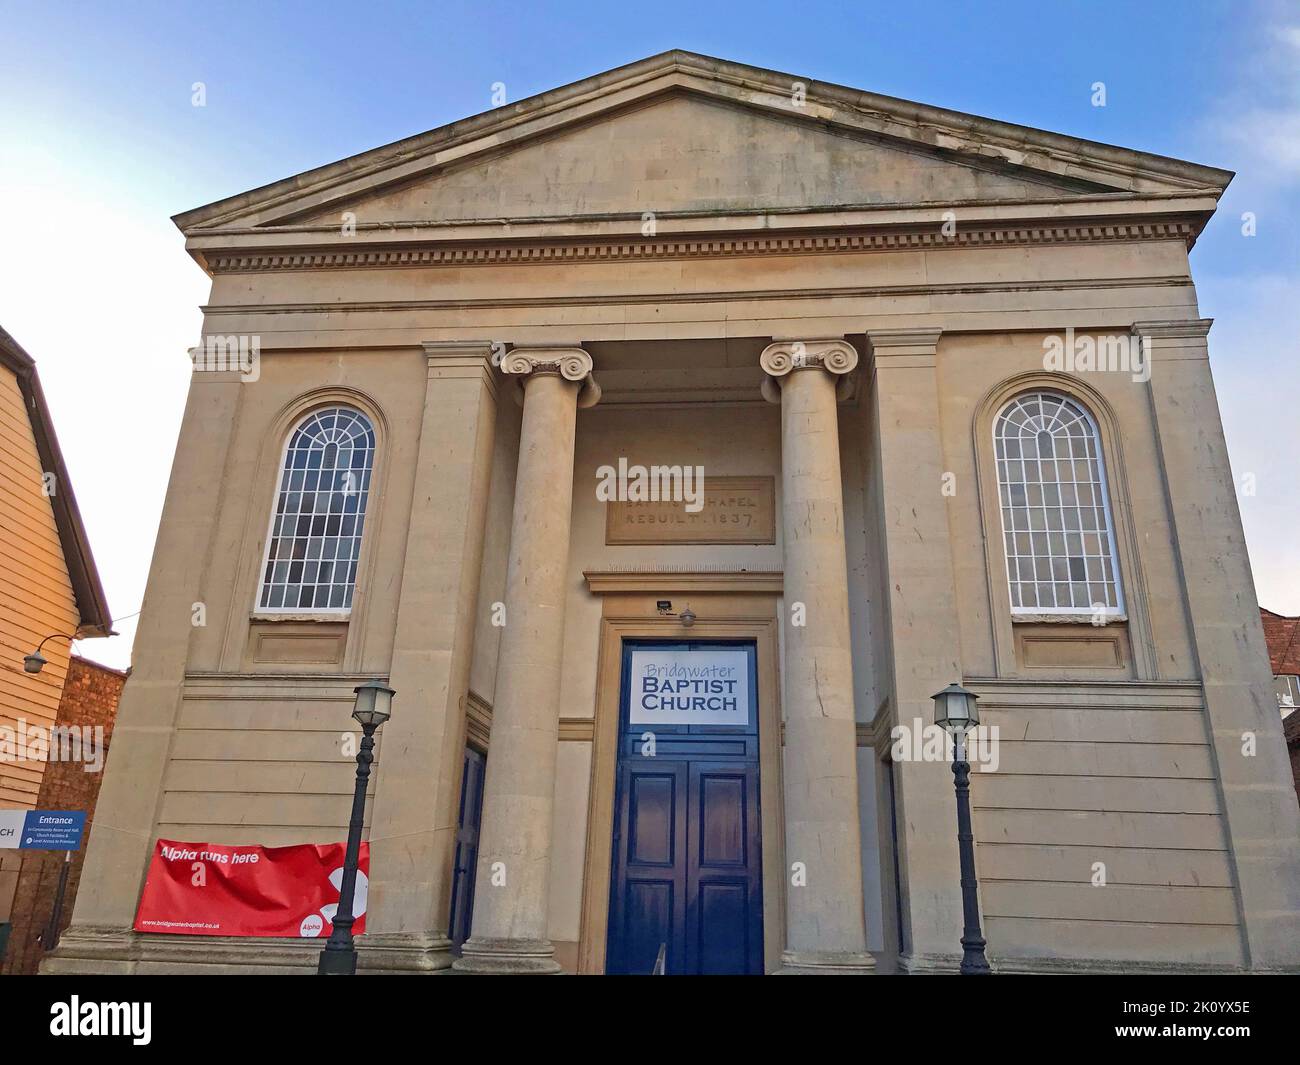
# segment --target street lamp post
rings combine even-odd
[[[364,813],[365,793],[373,759],[374,737],[377,730],[390,716],[394,691],[376,681],[367,681],[354,689],[356,700],[352,717],[362,725],[363,737],[357,756],[356,781],[338,906],[330,936],[320,955],[317,975],[355,975],[358,959],[352,934],[354,897]]]
[[[963,975],[989,975],[991,971],[985,955],[986,942],[981,932],[969,796],[969,764],[965,756],[965,739],[968,732],[979,725],[977,695],[954,683],[934,695],[936,724],[945,729],[954,741],[954,761],[952,765],[956,791],[959,855],[964,925],[961,941],[963,953],[959,971]]]

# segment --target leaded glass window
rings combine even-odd
[[[360,411],[345,407],[330,407],[314,411],[300,422],[290,436],[281,469],[259,600],[259,609],[270,611],[348,611],[352,603],[375,452],[375,432],[369,420]]]
[[[1096,425],[1088,412],[1070,397],[1052,392],[1034,392],[1015,397],[1000,413],[993,424],[1002,522],[1012,614],[1045,614],[1116,615],[1124,610],[1103,459]]]

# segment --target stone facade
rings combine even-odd
[[[688,606],[692,639],[750,640],[757,651],[765,971],[950,971],[958,959],[961,918],[951,772],[946,762],[906,756],[896,737],[932,717],[931,695],[956,679],[973,689],[1000,736],[998,771],[972,774],[977,863],[991,960],[999,970],[1280,969],[1300,966],[1300,828],[1212,383],[1188,254],[1232,175],[1222,171],[674,51],[178,216],[190,253],[213,277],[204,335],[257,340],[257,366],[205,364],[193,379],[119,726],[73,924],[45,971],[306,971],[315,961],[312,943],[142,936],[129,931],[154,839],[275,844],[342,839],[353,777],[338,744],[359,679],[384,678],[399,694],[381,735],[367,823],[373,861],[361,967],[383,971],[604,972],[616,798],[620,649],[625,640],[681,638]],[[1085,414],[1110,553],[1104,559],[1115,602],[1091,613],[1013,607],[995,434],[1010,403],[1035,391],[1066,398]],[[363,414],[377,438],[366,520],[348,609],[264,609],[259,599],[285,442],[307,414],[338,406]],[[773,484],[775,536],[611,543],[599,471],[622,460]],[[465,743],[488,750],[472,928],[458,958],[447,934]],[[1129,361],[1057,365],[1046,356],[1064,337]]]

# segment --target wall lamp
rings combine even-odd
[[[44,638],[35,650],[23,659],[25,673],[34,674],[39,674],[48,661],[41,653],[41,649],[48,640],[56,638],[68,639],[70,643],[77,637],[69,635],[56,633]]]
[[[656,601],[657,612],[662,616],[669,617],[677,617],[681,625],[685,628],[691,628],[697,619],[697,615],[690,609],[689,605],[679,613],[674,614],[671,601],[665,600]]]

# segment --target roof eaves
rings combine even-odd
[[[99,637],[112,635],[110,614],[101,582],[43,392],[34,360],[7,331],[0,327],[0,362],[15,373],[32,428],[42,469],[54,475],[55,491],[49,496],[80,619],[78,636]]]

